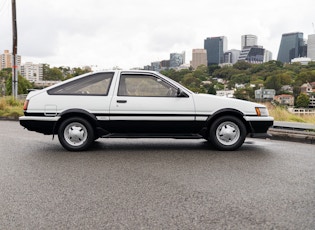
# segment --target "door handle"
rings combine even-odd
[[[127,100],[117,100],[117,103],[127,103]]]

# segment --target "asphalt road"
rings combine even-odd
[[[90,151],[77,153],[68,152],[63,149],[56,138],[24,130],[17,122],[0,120],[0,229],[315,229],[315,145],[270,140],[248,139],[241,149],[235,152],[219,152],[210,147],[202,140],[142,139],[103,139],[97,142]]]

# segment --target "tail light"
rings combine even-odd
[[[27,110],[29,102],[29,100],[25,100],[23,108],[25,112]]]

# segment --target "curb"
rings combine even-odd
[[[19,121],[19,118],[17,117],[0,117],[0,120],[5,121]]]
[[[268,133],[269,134],[271,135],[270,139],[273,140],[277,140],[288,141],[305,143],[310,144],[315,144],[315,132],[309,131],[305,131],[287,130],[283,129],[269,128]]]

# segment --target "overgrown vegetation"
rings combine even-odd
[[[271,103],[265,103],[264,105],[268,108],[270,116],[274,117],[275,121],[280,121],[295,122],[310,123],[315,124],[315,116],[311,115],[296,115],[289,112],[285,107],[272,105]]]
[[[16,100],[12,97],[2,97],[0,100],[0,117],[17,118],[23,115],[23,107],[24,101],[22,100]]]

